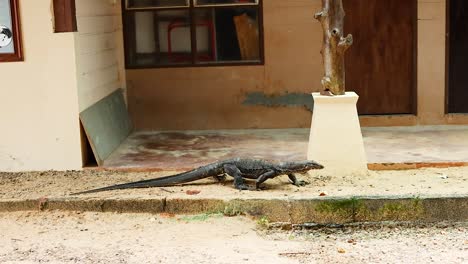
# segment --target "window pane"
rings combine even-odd
[[[127,6],[126,4],[127,9],[151,8],[158,8],[177,7],[187,7],[189,6],[188,2],[190,1],[188,0],[126,0]]]
[[[195,0],[195,6],[201,6],[220,5],[247,5],[258,4],[258,0]]]
[[[230,8],[215,8],[195,9],[197,49],[196,60],[197,63],[234,62],[260,62],[259,35],[258,11],[257,7],[232,7]]]
[[[154,11],[134,12],[129,19],[133,19],[133,27],[127,27],[135,29],[132,41],[127,49],[127,59],[132,66],[150,66],[161,65],[184,64],[188,64],[192,63],[190,24],[189,14],[188,10],[169,10],[165,11]]]

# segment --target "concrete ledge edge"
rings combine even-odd
[[[115,212],[124,213],[156,213],[188,214],[223,213],[227,215],[250,215],[256,217],[263,217],[273,222],[281,222],[300,223],[311,222],[328,224],[333,223],[375,222],[396,221],[425,222],[452,221],[468,221],[468,196],[432,197],[385,196],[373,197],[357,197],[324,197],[309,199],[229,199],[193,198],[189,199],[177,198],[126,199],[62,198],[46,198],[22,200],[16,199],[0,201],[0,212],[60,210],[67,211]]]

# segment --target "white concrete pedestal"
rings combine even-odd
[[[359,97],[355,92],[346,92],[346,94],[341,96],[323,96],[318,93],[313,93],[314,105],[312,121],[309,140],[308,155],[308,159],[317,161],[325,166],[325,171],[333,173],[333,175],[338,176],[358,175],[367,174],[367,162],[360,125],[357,112],[356,104]]]

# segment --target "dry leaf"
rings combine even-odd
[[[200,193],[202,191],[198,190],[187,190],[186,193],[188,195],[196,195]]]
[[[175,214],[169,213],[162,213],[159,215],[163,218],[171,218],[175,217]]]

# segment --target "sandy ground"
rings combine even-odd
[[[352,228],[306,231],[302,230],[282,231],[259,231],[258,223],[243,217],[224,217],[220,215],[175,216],[167,215],[58,212],[19,212],[15,213],[0,213],[0,263],[199,263],[322,263],[466,263],[468,259],[468,223],[422,227],[392,227]]]
[[[90,194],[83,197],[112,198],[153,198],[157,197],[174,198],[222,198],[226,199],[245,198],[313,198],[325,193],[328,197],[357,196],[409,196],[432,197],[455,196],[468,196],[468,167],[455,167],[453,168],[429,168],[414,170],[390,171],[370,171],[368,175],[341,177],[335,177],[324,171],[312,171],[307,175],[300,178],[312,183],[304,187],[297,187],[289,184],[287,176],[281,176],[266,182],[264,191],[238,191],[232,187],[232,178],[228,177],[225,183],[217,183],[212,179],[207,179],[183,186],[159,188],[121,190]],[[53,171],[40,172],[0,173],[0,200],[37,199],[42,197],[53,198],[73,198],[70,193],[121,183],[159,177],[169,175],[174,172],[119,172],[96,170],[59,172]],[[188,195],[187,192],[192,190],[201,191],[196,195]]]

